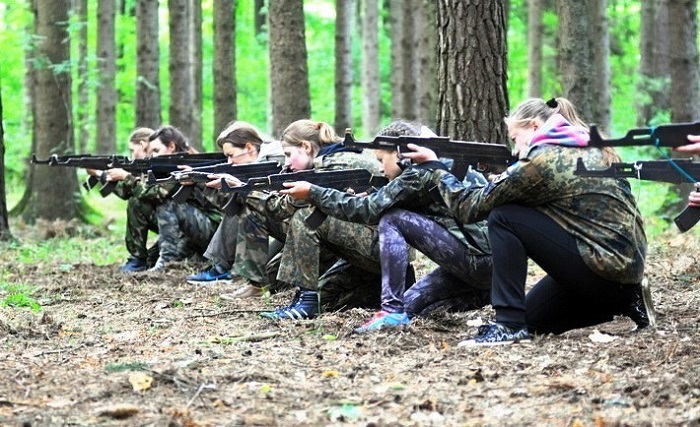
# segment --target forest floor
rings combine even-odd
[[[697,235],[690,234],[658,238],[650,247],[648,271],[658,314],[658,328],[632,331],[633,323],[623,316],[599,327],[572,331],[558,336],[539,336],[530,343],[488,348],[457,348],[457,342],[475,333],[477,325],[492,318],[492,310],[437,315],[416,321],[402,329],[357,336],[352,329],[373,314],[365,309],[328,313],[312,321],[276,322],[258,318],[257,312],[290,301],[291,291],[243,304],[220,299],[224,286],[194,287],[182,279],[199,266],[183,264],[159,274],[124,275],[117,272],[119,265],[19,263],[5,249],[0,255],[1,282],[24,283],[35,288],[41,310],[0,306],[0,425],[15,426],[215,426],[244,425],[277,426],[357,425],[376,426],[534,425],[543,426],[700,426],[700,285],[700,255]],[[532,283],[542,274],[533,268],[530,278]]]

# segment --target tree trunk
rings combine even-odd
[[[89,75],[88,72],[88,29],[87,0],[74,0],[74,7],[77,18],[81,25],[78,34],[78,48],[77,71],[76,77],[78,80],[77,86],[78,104],[76,110],[76,126],[78,133],[78,151],[81,153],[86,153],[88,149],[88,145],[90,137],[89,131],[90,127],[90,116],[89,112],[90,100],[90,92],[88,84]]]
[[[194,77],[192,63],[192,37],[191,0],[168,0],[170,17],[169,22],[170,46],[169,63],[170,89],[169,123],[180,130],[191,143],[193,130],[192,123],[193,119],[194,91]]]
[[[374,135],[378,131],[381,115],[380,106],[379,57],[379,48],[378,25],[379,5],[377,0],[365,0],[365,8],[363,16],[363,96],[364,102],[362,122],[364,135]]]
[[[5,175],[4,156],[5,152],[3,120],[3,113],[1,87],[0,88],[0,241],[12,240],[12,236],[10,231],[7,206],[6,194]]]
[[[116,69],[115,17],[116,11],[116,5],[115,0],[98,0],[97,27],[98,32],[97,43],[97,54],[99,77],[99,85],[97,91],[96,116],[96,124],[97,128],[95,150],[97,154],[108,154],[116,152],[116,113],[117,95],[115,83]]]
[[[543,56],[542,52],[543,36],[543,0],[528,0],[528,57],[527,80],[527,91],[528,97],[539,98],[542,96],[542,68]]]
[[[556,0],[557,15],[559,16],[558,37],[559,68],[562,79],[563,95],[573,103],[581,117],[585,121],[590,121],[593,116],[593,56],[590,43],[592,30],[590,11],[586,2],[561,0]]]
[[[159,25],[158,2],[150,0],[137,0],[137,30],[137,71],[136,94],[136,120],[135,127],[149,127],[154,129],[162,124],[159,75],[160,71],[159,62]]]
[[[505,14],[503,1],[451,0],[439,0],[438,5],[438,26],[440,33],[438,39],[438,110],[437,133],[461,140],[497,143],[504,143],[508,140],[506,127],[503,120],[508,110],[508,101],[506,81],[507,64]]]
[[[403,66],[401,70],[402,76],[401,96],[403,101],[400,117],[410,120],[415,120],[418,116],[417,82],[418,72],[416,37],[417,20],[416,16],[418,13],[416,6],[419,0],[403,0],[403,36],[401,42],[402,62]]]
[[[228,123],[237,118],[237,98],[235,72],[236,74],[235,55],[235,34],[236,22],[235,18],[236,0],[214,0],[214,61],[213,68],[214,90],[214,113],[215,139],[219,132],[224,130]]]
[[[391,89],[391,117],[396,118],[402,117],[403,107],[404,103],[402,90],[403,82],[403,66],[402,41],[404,29],[403,0],[388,0],[388,7],[391,47],[391,73],[390,77]]]
[[[193,78],[193,107],[190,113],[191,119],[191,128],[190,141],[193,147],[200,151],[204,151],[202,132],[202,116],[203,102],[202,98],[203,86],[202,75],[203,77],[202,26],[202,2],[199,0],[191,0],[191,8],[192,12],[191,23],[191,52],[192,54],[191,63]]]
[[[41,0],[36,3],[35,18],[36,36],[41,42],[37,44],[36,57],[38,65],[35,71],[36,80],[35,89],[35,112],[34,129],[36,140],[36,153],[39,158],[46,158],[53,153],[63,154],[73,152],[74,140],[72,125],[71,79],[69,67],[59,66],[70,62],[69,34],[66,26],[68,22],[69,0]],[[27,188],[29,199],[22,213],[25,221],[31,224],[38,218],[67,220],[78,216],[78,201],[76,196],[79,192],[75,168],[53,168],[41,166],[35,168],[31,186]]]
[[[269,36],[270,91],[272,110],[272,129],[275,136],[279,136],[289,124],[299,119],[310,118],[311,111],[308,75],[307,52],[305,38],[305,26],[303,4],[302,0],[271,0],[268,7],[269,24],[268,28]]]
[[[637,123],[639,127],[648,126],[659,113],[669,109],[670,57],[668,8],[668,0],[646,0],[641,3],[640,48],[640,72],[638,88]]]
[[[671,51],[670,62],[671,88],[670,94],[671,110],[671,122],[689,122],[698,120],[699,116],[700,97],[698,95],[698,59],[697,36],[697,0],[675,0],[669,2],[669,22],[674,23],[670,27],[670,45],[674,47]]]
[[[265,4],[265,0],[254,0],[254,11],[255,17],[254,21],[255,31],[256,36],[260,36],[264,31],[264,26],[266,22],[266,13],[264,10]]]
[[[337,133],[342,135],[345,129],[352,126],[352,25],[354,14],[354,0],[336,0],[335,54],[335,128]]]
[[[416,50],[418,67],[417,72],[417,117],[421,124],[434,128],[436,124],[437,106],[437,33],[437,9],[434,0],[419,0],[419,10],[416,16],[416,27],[417,43]]]
[[[606,134],[610,134],[612,129],[611,106],[611,87],[610,54],[609,25],[606,9],[607,9],[607,0],[591,0],[590,4],[591,8],[592,25],[591,42],[594,68],[593,70],[595,77],[592,81],[593,87],[593,101],[592,99],[593,115],[589,118],[594,123],[598,124],[599,128]]]

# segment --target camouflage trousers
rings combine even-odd
[[[237,232],[240,219],[238,215],[232,215],[224,214],[221,221],[218,226],[204,253],[205,258],[210,260],[227,270],[231,269],[235,261]]]
[[[153,262],[158,258],[158,245],[156,244],[151,249],[147,248],[147,240],[149,231],[158,232],[158,223],[156,215],[156,207],[152,204],[144,201],[136,197],[130,197],[127,201],[126,227],[125,242],[127,250],[132,257]]]
[[[267,285],[272,284],[267,269],[267,264],[270,259],[270,250],[271,238],[282,242],[286,240],[287,220],[269,217],[265,207],[263,195],[259,203],[247,203],[240,213],[236,232],[235,259],[233,270],[235,274],[258,284]]]
[[[195,254],[203,254],[215,232],[219,223],[209,217],[200,209],[189,203],[177,203],[170,199],[160,205],[155,209],[158,222],[160,258],[164,262],[183,260]]]

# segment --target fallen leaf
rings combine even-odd
[[[143,372],[132,372],[128,379],[134,390],[138,392],[147,390],[151,387],[153,380],[151,376]]]
[[[597,330],[594,330],[588,337],[592,342],[601,343],[608,343],[613,341],[619,337],[617,337],[602,333]]]

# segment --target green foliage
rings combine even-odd
[[[129,371],[145,371],[149,370],[149,365],[144,362],[125,362],[123,363],[109,363],[105,365],[105,371],[108,373],[115,373]]]
[[[28,308],[33,311],[41,311],[41,305],[31,295],[36,291],[29,286],[24,284],[4,283],[0,282],[0,296],[5,295],[0,301],[0,305],[4,307],[17,308]]]

